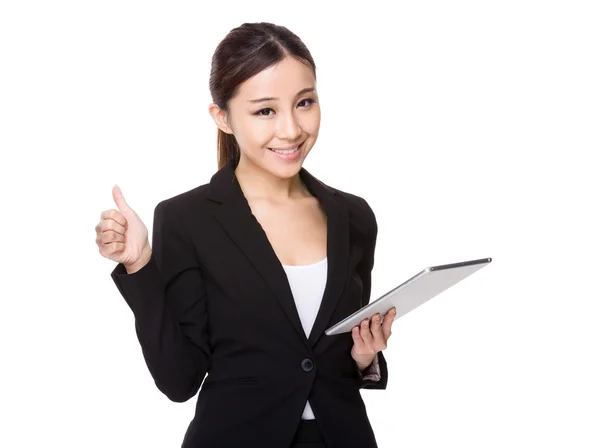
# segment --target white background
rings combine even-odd
[[[194,410],[195,398],[183,404],[172,403],[155,388],[135,336],[132,315],[109,275],[116,264],[98,254],[94,229],[102,211],[115,207],[110,190],[116,182],[151,231],[153,207],[161,200],[207,182],[216,170],[216,126],[208,114],[210,61],[217,44],[232,29],[246,22],[268,21],[287,27],[301,37],[315,58],[322,117],[320,136],[304,166],[327,184],[365,197],[375,211],[379,225],[372,298],[378,297],[427,266],[492,256],[491,265],[395,322],[386,353],[390,373],[387,391],[361,391],[380,447],[600,447],[600,349],[598,171],[600,100],[600,17],[593,1],[547,1],[291,2],[209,2],[73,1],[33,2],[13,0],[0,5],[0,106],[2,278],[0,401],[2,416],[1,447],[179,447]]]

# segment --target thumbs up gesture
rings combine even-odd
[[[137,214],[127,203],[119,187],[115,185],[112,190],[112,195],[118,210],[114,209],[102,211],[100,221],[96,226],[96,241],[101,255],[118,263],[123,263],[129,274],[140,269],[150,260],[151,250],[148,238],[148,230]]]

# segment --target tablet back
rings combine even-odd
[[[486,258],[430,267],[425,269],[418,274],[401,284],[344,319],[325,331],[327,335],[337,334],[351,331],[354,326],[359,325],[364,318],[371,318],[374,314],[379,313],[384,316],[390,308],[396,307],[396,318],[404,315],[490,263],[492,258]]]

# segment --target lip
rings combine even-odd
[[[305,142],[303,141],[299,143],[297,143],[297,144],[284,147],[269,147],[269,149],[280,150],[287,150],[295,148],[298,146],[300,146]]]

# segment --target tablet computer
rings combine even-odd
[[[377,313],[381,313],[382,319],[389,309],[396,307],[395,319],[402,316],[464,279],[491,262],[491,258],[479,259],[450,264],[429,267],[388,292],[376,300],[361,308],[326,330],[325,335],[333,335],[351,331],[353,327],[360,324],[363,319],[370,318]]]

